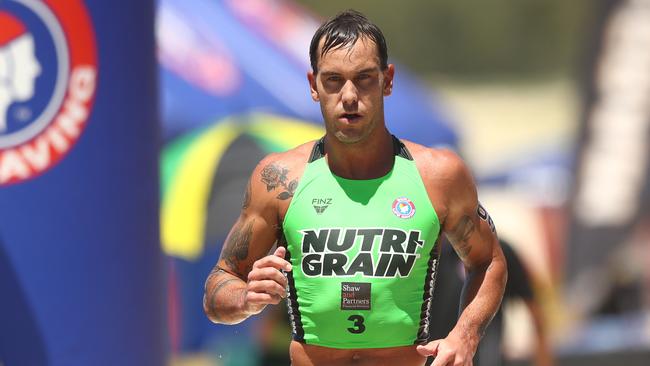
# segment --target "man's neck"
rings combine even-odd
[[[364,141],[352,144],[346,144],[341,142],[333,136],[327,135],[325,139],[325,150],[327,161],[331,171],[338,176],[349,179],[371,179],[381,177],[385,175],[392,169],[394,161],[394,147],[393,138],[389,132],[382,126],[380,131],[376,131]]]

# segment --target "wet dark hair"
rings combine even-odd
[[[388,55],[386,41],[380,29],[359,12],[354,10],[347,10],[340,13],[320,26],[315,33],[311,41],[309,51],[311,67],[314,74],[318,73],[317,65],[319,56],[321,57],[331,50],[345,47],[350,48],[357,42],[359,38],[365,37],[373,41],[377,48],[381,70],[387,69],[387,61]],[[324,41],[322,49],[318,53],[318,48],[320,41],[324,36]]]

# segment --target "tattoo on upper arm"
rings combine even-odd
[[[244,200],[242,205],[242,209],[248,209],[246,208],[250,207],[251,199],[251,181],[249,180],[247,184],[246,191],[244,196]]]
[[[224,248],[222,254],[222,259],[225,260],[232,270],[237,272],[240,276],[244,275],[239,271],[240,263],[248,257],[249,249],[252,236],[253,226],[255,221],[254,219],[247,222],[239,223],[233,228],[224,245]]]
[[[474,223],[469,216],[463,216],[461,219],[448,236],[453,247],[456,252],[461,259],[465,259],[471,251],[472,247],[468,240],[474,232],[476,228]]]
[[[285,200],[292,197],[298,185],[298,180],[294,179],[287,183],[287,175],[289,171],[288,169],[281,167],[274,163],[272,163],[263,168],[261,175],[261,180],[266,186],[269,192],[279,187],[284,190],[275,197],[281,200]]]
[[[493,233],[496,233],[496,228],[494,223],[492,219],[483,206],[479,203],[477,211],[478,216],[483,220],[487,222],[488,225]]]

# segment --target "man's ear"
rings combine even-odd
[[[314,75],[313,71],[308,71],[307,76],[310,88],[310,91],[312,98],[315,102],[319,102],[319,97],[316,85],[316,75]]]
[[[394,64],[388,64],[386,69],[383,72],[384,76],[383,95],[387,96],[391,95],[393,87],[393,83],[394,73],[395,71]]]

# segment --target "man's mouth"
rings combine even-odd
[[[356,113],[345,113],[340,115],[339,119],[341,119],[348,122],[352,122],[356,121],[362,117],[360,114]]]

